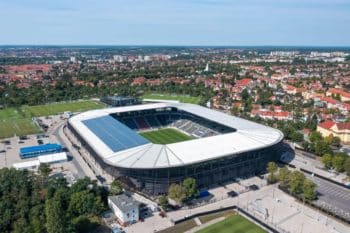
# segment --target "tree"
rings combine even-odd
[[[319,156],[327,153],[331,153],[332,152],[330,148],[328,143],[327,142],[323,140],[320,140],[313,143],[314,150],[315,152],[315,154],[319,155]]]
[[[268,179],[269,183],[273,183],[277,181],[275,174],[277,172],[278,168],[276,164],[277,163],[271,162],[269,162],[267,166],[267,171],[269,172]]]
[[[72,222],[76,231],[79,233],[91,232],[94,228],[98,226],[98,219],[89,218],[86,216],[83,215],[73,219]]]
[[[248,92],[247,88],[246,88],[242,90],[241,94],[240,94],[243,101],[246,101],[250,96],[249,92]]]
[[[96,197],[93,193],[87,190],[85,190],[80,192],[74,193],[71,195],[68,208],[68,212],[69,212],[71,216],[88,215],[94,215],[98,214],[104,209],[103,204],[100,198],[101,197]]]
[[[333,140],[331,141],[331,145],[336,147],[340,147],[341,145],[341,141],[339,137],[333,137]]]
[[[279,169],[278,176],[278,180],[280,181],[280,185],[285,188],[289,187],[288,186],[290,175],[291,173],[286,166]]]
[[[189,199],[194,197],[198,195],[197,185],[196,184],[196,180],[193,178],[186,178],[183,182],[182,186],[184,189],[186,197],[186,199]]]
[[[314,143],[323,139],[321,133],[317,132],[318,131],[314,131],[310,133],[309,140],[313,143]]]
[[[332,161],[332,165],[335,170],[339,172],[345,171],[344,170],[344,164],[346,160],[347,156],[341,153],[337,153],[339,154],[334,155]]]
[[[61,194],[63,190],[61,190],[56,193],[54,197],[46,201],[45,206],[46,224],[46,228],[48,233],[64,233],[68,232],[67,229],[68,223],[63,205],[64,201]]]
[[[44,177],[48,177],[52,170],[50,167],[50,165],[46,163],[41,163],[38,169],[40,175]]]
[[[159,205],[161,206],[163,210],[167,209],[169,205],[168,198],[166,196],[162,196],[157,200],[159,201]]]
[[[110,190],[110,194],[113,195],[118,195],[122,193],[123,191],[122,185],[120,181],[118,180],[114,180],[111,184]]]
[[[332,155],[329,154],[325,154],[323,155],[321,160],[324,165],[327,169],[330,169],[332,166],[333,160],[332,162],[333,158]]]
[[[303,134],[299,133],[301,132],[293,131],[290,135],[291,140],[294,142],[302,142],[304,139]]]
[[[345,162],[344,165],[344,169],[347,175],[350,176],[350,157],[348,157]]]
[[[25,219],[23,218],[21,218],[17,220],[14,224],[14,228],[12,232],[15,233],[30,233],[32,232],[29,225]]]
[[[300,194],[302,191],[303,185],[305,178],[304,174],[302,172],[298,171],[293,171],[290,176],[289,183],[289,185],[291,193],[296,194]]]
[[[49,175],[51,173],[52,169],[51,169],[49,164],[45,163],[40,163],[38,170],[39,171],[41,183],[42,185],[48,181]]]
[[[309,179],[305,179],[303,183],[303,189],[302,187],[303,192],[303,196],[305,199],[310,201],[315,199],[316,197],[316,193],[315,188],[316,190],[316,185],[310,180]]]
[[[174,200],[179,203],[182,203],[186,196],[185,192],[181,185],[177,184],[171,184],[169,188],[168,193],[169,198],[173,199]]]

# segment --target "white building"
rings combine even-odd
[[[108,204],[111,209],[117,218],[119,222],[123,225],[128,225],[137,222],[139,219],[139,204],[141,204],[132,198],[132,197],[125,194],[120,194],[122,195],[113,196],[109,196],[108,199]]]
[[[70,58],[70,62],[71,62],[75,63],[76,61],[76,57],[72,56]]]
[[[32,160],[34,161],[29,161],[17,163],[15,163],[11,166],[17,170],[25,170],[36,171],[38,168],[40,164],[41,163],[37,160]]]
[[[126,61],[126,57],[124,56],[119,55],[115,55],[114,54],[113,59],[118,62],[122,62]]]
[[[38,159],[40,163],[45,163],[49,164],[65,162],[68,160],[66,152],[62,152],[60,153],[49,154],[47,155],[38,156]]]
[[[18,163],[14,163],[12,166],[17,170],[25,170],[37,171],[41,163],[45,163],[50,164],[59,163],[68,161],[67,153],[65,152],[60,152],[62,153],[57,153],[39,156],[38,157],[36,160],[27,161]]]

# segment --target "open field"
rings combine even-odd
[[[206,223],[214,219],[220,218],[221,217],[225,217],[225,218],[233,215],[236,214],[233,210],[228,210],[220,212],[219,212],[206,215],[202,216],[199,217],[200,220],[202,224]]]
[[[0,119],[0,138],[6,138],[11,137],[15,135],[20,136],[39,133],[41,132],[40,128],[29,118],[9,118],[7,119]]]
[[[153,143],[158,144],[169,144],[178,142],[185,141],[193,139],[193,138],[175,129],[171,128],[167,128],[165,129],[161,129],[154,131],[143,132],[139,134]]]
[[[21,108],[25,116],[30,116],[34,117],[41,116],[56,115],[63,112],[68,111],[74,112],[91,110],[92,109],[97,109],[102,108],[105,106],[103,104],[93,101],[77,101],[73,102],[63,102],[44,105],[32,106],[24,106]]]
[[[92,109],[102,108],[104,105],[100,103],[93,101],[77,101],[71,102],[57,103],[45,105],[33,106],[25,106],[18,108],[8,108],[0,110],[0,138],[4,138],[11,137],[15,135],[19,136],[40,133],[41,131],[39,127],[33,122],[31,118],[34,117],[54,115],[68,111],[74,112],[77,111],[84,111]]]
[[[150,99],[167,100],[174,100],[179,101],[185,103],[190,103],[197,104],[200,102],[201,98],[199,97],[194,97],[186,95],[178,95],[166,94],[148,93],[150,94],[145,94],[141,97],[144,99]]]
[[[209,226],[208,227],[198,231],[197,233],[242,233],[240,232],[249,233],[266,233],[266,231],[261,228],[243,217],[237,214],[238,215],[233,215],[221,221]]]

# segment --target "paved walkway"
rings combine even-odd
[[[267,186],[255,191],[251,191],[240,195],[234,198],[230,197],[217,202],[192,209],[180,210],[167,213],[169,215],[165,218],[160,218],[156,212],[151,218],[146,218],[144,222],[139,222],[123,229],[127,232],[154,232],[154,230],[161,230],[171,226],[174,220],[178,220],[191,215],[234,205],[238,205],[242,208],[247,209],[250,204],[258,199],[270,215],[264,221],[278,229],[281,232],[297,233],[304,232],[311,233],[318,232],[316,233],[338,232],[345,233],[350,232],[350,227],[339,222],[331,218],[316,210],[307,207],[298,202],[292,197],[284,193],[275,187],[273,186]],[[262,216],[250,209],[250,213],[259,218]]]

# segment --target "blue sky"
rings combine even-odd
[[[11,44],[25,44],[100,45],[302,45],[325,46],[350,46],[350,0],[0,0],[0,45]]]

